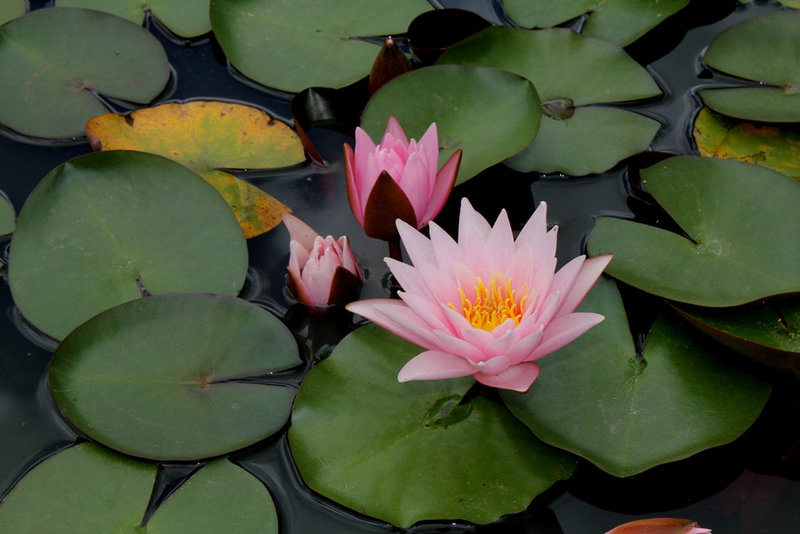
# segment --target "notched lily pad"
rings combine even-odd
[[[84,155],[58,166],[41,181],[28,198],[19,215],[9,254],[9,283],[16,306],[27,319],[46,334],[60,340],[77,326],[97,313],[123,302],[141,297],[143,293],[154,294],[175,291],[203,291],[236,295],[244,283],[248,264],[246,241],[230,209],[214,189],[189,169],[163,157],[136,151],[110,151]]]
[[[785,174],[800,181],[800,127],[789,125],[758,123],[733,119],[714,112],[707,108],[703,108],[696,118],[693,131],[695,141],[701,156],[731,159],[761,165]]]
[[[698,329],[719,342],[754,360],[771,367],[788,371],[800,376],[800,299],[794,297],[750,304],[742,307],[715,309],[686,306],[676,307],[677,312]]]
[[[582,32],[586,36],[600,38],[623,46],[629,44],[686,6],[690,0],[662,0],[658,1],[644,0],[562,0],[555,2],[548,0],[504,0],[503,4],[512,20],[525,27],[545,28],[557,25],[584,14],[589,15]]]
[[[524,172],[559,172],[575,176],[603,172],[621,160],[647,148],[660,127],[658,122],[630,111],[598,105],[649,98],[662,93],[650,75],[618,46],[606,41],[584,37],[568,29],[524,30],[505,27],[491,27],[456,45],[443,54],[438,64],[451,63],[492,67],[506,70],[527,78],[536,87],[544,113],[538,134],[529,146],[506,162],[513,169]]]
[[[75,426],[100,443],[133,456],[163,460],[192,460],[216,456],[248,446],[278,431],[289,417],[295,389],[284,385],[254,382],[246,379],[291,368],[300,363],[296,341],[286,327],[266,310],[242,300],[224,295],[186,293],[154,296],[126,303],[98,315],[79,327],[66,337],[54,354],[49,370],[49,381],[54,398],[64,414]]]
[[[703,59],[710,67],[743,79],[758,82],[759,86],[703,90],[699,93],[705,105],[723,114],[739,118],[771,122],[800,122],[800,34],[797,30],[800,25],[800,11],[782,10],[748,19],[722,32],[710,44]]]
[[[800,184],[784,175],[761,166],[723,159],[686,156],[671,157],[641,172],[646,188],[689,237],[644,224],[608,217],[599,217],[587,243],[590,255],[613,253],[614,257],[605,271],[609,274],[644,291],[677,301],[711,307],[736,306],[770,296],[800,291],[800,248],[786,245],[795,242],[800,230]]]
[[[685,458],[705,449],[728,443],[742,434],[757,418],[768,398],[771,386],[737,363],[735,354],[725,352],[717,345],[685,326],[675,317],[663,315],[657,319],[648,336],[641,359],[637,357],[622,303],[614,282],[603,277],[587,297],[581,308],[604,314],[605,320],[562,349],[539,361],[542,372],[526,394],[503,391],[501,395],[511,411],[545,442],[583,457],[614,476],[627,477],[661,464]]]
[[[529,144],[538,130],[541,116],[540,101],[535,88],[528,80],[515,74],[497,69],[460,65],[437,65],[416,70],[397,77],[378,90],[369,101],[364,111],[362,125],[376,143],[380,141],[390,116],[395,116],[409,138],[419,139],[433,121],[437,124],[440,148],[439,167],[459,148],[463,152],[456,183],[462,183],[487,168],[517,153]]]
[[[260,481],[225,459],[218,459],[199,469],[162,502],[144,526],[144,519],[156,479],[157,465],[123,456],[91,443],[82,443],[60,452],[37,465],[19,481],[0,504],[0,524],[14,534],[138,532],[180,534],[216,534],[224,531],[278,533],[275,508],[269,493]]]
[[[214,33],[231,64],[248,77],[264,85],[288,92],[298,92],[314,86],[340,88],[355,82],[367,75],[380,49],[362,38],[404,33],[412,19],[431,7],[425,0],[351,0],[345,3],[322,0],[295,0],[291,2],[252,0],[211,0],[210,13]]]
[[[313,368],[303,381],[293,410],[289,438],[292,454],[305,481],[313,490],[359,512],[405,528],[421,520],[462,519],[481,524],[488,523],[505,514],[521,511],[538,495],[558,480],[569,477],[576,466],[572,457],[539,443],[499,402],[480,396],[461,402],[473,382],[473,378],[399,383],[396,372],[421,349],[371,324],[348,335],[328,358]]]
[[[178,2],[171,0],[55,0],[55,7],[78,7],[103,11],[129,20],[137,24],[142,24],[148,11],[171,31],[178,36],[189,38],[202,35],[211,31],[211,25],[209,17],[209,6],[210,0],[182,0]]]
[[[254,107],[222,101],[191,101],[184,103],[169,103],[139,110],[127,115],[111,113],[92,118],[86,125],[86,132],[93,150],[137,150],[162,155],[185,165],[204,177],[225,199],[232,208],[247,239],[265,232],[281,223],[281,214],[291,212],[290,208],[260,189],[219,169],[249,169],[286,167],[305,161],[304,151],[299,138],[289,126]]]
[[[168,82],[170,74],[166,54],[157,39],[146,30],[128,21],[106,13],[81,8],[46,8],[33,11],[0,27],[0,79],[17,81],[4,86],[3,97],[0,101],[0,124],[23,135],[51,139],[71,139],[83,137],[86,120],[109,110],[98,95],[140,104],[148,103],[160,94]]]

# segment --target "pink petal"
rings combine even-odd
[[[549,247],[545,247],[545,237],[547,233],[547,206],[545,202],[541,202],[538,206],[516,238],[516,245],[519,246],[524,243],[529,245],[539,254],[543,254],[547,257],[555,255],[555,248],[551,251]],[[547,245],[551,244],[548,241]]]
[[[500,373],[492,375],[488,374],[478,373],[474,375],[477,381],[491,387],[511,390],[521,392],[527,391],[538,376],[539,372],[539,366],[533,363],[521,363],[513,366]]]
[[[364,211],[361,197],[360,186],[356,180],[356,173],[354,156],[352,148],[347,143],[344,146],[346,183],[347,187],[348,200],[353,214],[358,223],[363,227],[364,223]]]
[[[318,234],[311,227],[295,216],[287,213],[282,215],[283,222],[289,232],[290,239],[299,243],[307,250],[311,250],[314,244],[314,241]]]
[[[424,348],[438,348],[440,342],[423,319],[418,316],[403,302],[396,299],[369,299],[348,303],[345,308],[351,312],[362,316],[401,337]]]
[[[390,133],[393,137],[403,142],[407,146],[409,143],[408,139],[403,129],[396,118],[394,116],[390,116],[387,123],[387,127],[385,131],[384,136],[385,138],[386,133]]]
[[[403,382],[414,380],[428,380],[454,378],[472,375],[477,371],[464,359],[442,351],[434,350],[429,350],[418,355],[405,364],[398,374],[398,381]]]
[[[443,270],[452,270],[455,263],[459,262],[463,263],[463,252],[456,242],[451,236],[435,223],[431,223],[429,226],[430,241],[432,246],[437,266]]]
[[[339,237],[338,243],[341,249],[341,258],[342,266],[363,281],[364,276],[350,247],[348,238],[345,236]]]
[[[484,254],[496,268],[505,271],[515,253],[515,242],[506,210],[502,209],[490,231],[486,244]]]
[[[435,181],[428,204],[428,207],[421,220],[427,223],[436,217],[444,206],[455,184],[462,154],[460,148],[449,158],[436,175]]]
[[[532,360],[531,356],[541,340],[544,331],[544,327],[542,324],[538,329],[516,341],[509,349],[506,353],[513,365],[524,361],[530,361]]]
[[[459,310],[461,305],[461,298],[456,281],[451,274],[444,270],[438,268],[432,264],[426,263],[421,263],[417,268],[434,299],[445,306],[451,304]]]
[[[397,221],[397,229],[404,246],[413,264],[417,266],[423,263],[435,263],[435,257],[430,240],[410,225],[402,221]]]
[[[404,291],[427,297],[433,299],[431,294],[419,270],[412,266],[390,258],[385,258],[384,260],[397,281]]]
[[[472,207],[467,198],[462,198],[459,219],[458,237],[457,241],[462,248],[472,243],[474,249],[476,244],[480,244],[485,242],[489,235],[491,228],[487,221]]]
[[[472,364],[479,373],[487,375],[496,375],[505,371],[509,368],[510,364],[509,359],[503,355],[497,355],[499,356],[494,356],[486,360],[479,362],[473,362]]]
[[[417,151],[410,155],[401,176],[395,179],[406,195],[414,209],[414,212],[417,219],[417,229],[421,228],[425,225],[419,222],[427,209],[431,191],[430,181],[427,175],[428,170],[424,155]]]
[[[474,363],[485,361],[489,355],[482,351],[480,347],[472,344],[469,341],[462,338],[457,335],[451,334],[445,331],[438,330],[433,332],[437,339],[437,348],[446,352],[459,355],[461,357]]]
[[[455,332],[452,328],[440,304],[431,299],[411,293],[401,292],[398,293],[400,297],[416,314],[424,319],[432,329],[445,331],[451,334]]]
[[[559,315],[573,312],[595,284],[605,268],[612,259],[612,255],[608,254],[590,258],[585,260],[579,274],[565,297],[558,313]]]
[[[530,361],[538,359],[547,355],[563,347],[578,337],[597,324],[604,320],[604,316],[596,313],[585,313],[577,312],[558,317],[551,322],[545,329],[541,342],[539,344],[529,357]]]

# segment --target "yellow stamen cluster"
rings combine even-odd
[[[475,288],[475,301],[470,301],[461,288],[458,289],[461,297],[461,312],[473,327],[489,331],[495,328],[510,318],[518,325],[524,312],[527,292],[518,300],[516,291],[511,288],[512,280],[508,279],[504,287],[498,286],[495,280],[491,281],[488,289],[481,278],[477,276],[477,284]],[[454,310],[459,311],[453,303],[447,303]]]

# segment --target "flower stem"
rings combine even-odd
[[[400,242],[399,238],[388,239],[389,253],[389,257],[398,261],[402,261],[402,254]]]

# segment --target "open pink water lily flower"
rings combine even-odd
[[[357,126],[355,137],[355,152],[348,144],[344,146],[348,197],[353,215],[369,236],[386,240],[397,239],[398,235],[395,221],[399,219],[418,229],[422,228],[441,211],[454,185],[461,157],[461,150],[456,151],[437,173],[439,153],[438,136],[436,124],[432,123],[419,141],[408,140],[396,117],[390,117],[380,145],[376,145],[364,130]]]
[[[398,222],[398,229],[413,266],[387,258],[388,266],[404,290],[398,293],[402,299],[373,299],[349,303],[347,309],[428,350],[410,360],[399,372],[399,381],[451,378],[472,375],[478,381],[489,386],[523,392],[528,389],[540,372],[535,361],[562,347],[602,320],[602,314],[574,312],[612,257],[608,255],[587,259],[583,256],[575,258],[556,272],[556,228],[547,231],[546,204],[540,204],[515,240],[505,209],[492,227],[464,198],[461,207],[457,242],[434,223],[430,223],[430,240],[404,222]]]
[[[312,228],[296,217],[289,214],[283,214],[283,221],[290,234],[290,260],[289,258],[287,285],[296,298],[308,307],[321,308],[349,302],[358,296],[363,276],[349,244],[348,238],[343,236],[336,240],[331,236],[323,237],[317,234]]]
[[[630,522],[620,525],[609,531],[605,534],[709,534],[712,532],[710,529],[699,527],[695,521],[685,519],[671,518],[648,518]]]

